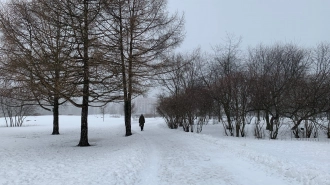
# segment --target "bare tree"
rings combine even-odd
[[[291,118],[295,117],[291,113],[297,112],[297,108],[299,109],[297,98],[292,97],[299,93],[303,92],[297,87],[304,86],[304,77],[306,74],[308,68],[309,56],[307,51],[292,44],[288,44],[284,45],[276,45],[269,47],[260,46],[251,51],[250,50],[249,66],[252,81],[251,82],[256,89],[251,91],[253,92],[252,98],[254,102],[250,105],[257,111],[263,110],[267,125],[266,129],[269,130],[270,139],[276,139],[278,134],[279,129],[281,126],[281,118],[287,117]]]
[[[73,78],[66,71],[65,63],[68,59],[70,52],[70,46],[67,45],[67,33],[63,28],[64,26],[59,23],[63,18],[59,13],[53,11],[43,3],[36,1],[29,2],[19,1],[11,1],[6,6],[7,9],[1,12],[0,27],[4,44],[1,49],[4,56],[2,62],[2,71],[8,74],[4,78],[8,81],[28,90],[28,96],[21,97],[22,100],[35,101],[43,108],[53,112],[53,135],[59,134],[58,111],[60,104],[64,103],[59,94],[59,93],[47,87],[50,86],[58,91],[67,91],[73,95],[75,89],[71,83],[66,83],[68,78]]]
[[[3,83],[1,84],[0,93],[0,107],[3,118],[4,117],[6,124],[7,127],[21,127],[26,117],[26,116],[31,115],[33,114],[35,110],[35,106],[32,105],[34,104],[29,104],[24,100],[19,100],[21,99],[16,96],[22,96],[19,94],[26,93],[21,89],[9,87],[7,87],[11,85],[9,84]]]
[[[295,134],[295,137],[299,137],[299,131],[298,126],[305,120],[304,128],[304,137],[310,137],[313,132],[313,130],[317,129],[316,125],[316,116],[320,114],[329,110],[330,74],[330,49],[329,44],[324,43],[319,45],[312,53],[310,58],[310,62],[309,69],[307,73],[304,77],[299,83],[295,85],[295,88],[291,88],[291,93],[289,97],[294,99],[291,102],[290,106],[291,110],[289,113],[294,119],[294,125],[292,129]]]
[[[158,80],[163,88],[164,94],[165,96],[169,96],[173,104],[175,111],[175,122],[182,126],[185,131],[193,130],[194,121],[197,117],[196,113],[197,109],[197,101],[191,101],[191,99],[197,100],[199,90],[203,88],[201,79],[200,78],[200,70],[202,67],[203,59],[200,54],[200,50],[196,50],[191,53],[183,54],[180,53],[171,55],[166,58],[169,65],[165,68],[163,68],[163,73],[158,75]]]
[[[172,121],[176,128],[179,126],[183,126],[185,131],[184,118],[184,111],[182,105],[184,105],[184,101],[182,95],[187,87],[187,83],[185,81],[186,74],[190,69],[194,60],[198,59],[199,54],[198,50],[191,53],[183,54],[179,53],[166,56],[166,60],[168,64],[167,66],[163,68],[163,72],[158,74],[158,82],[162,87],[163,94],[161,96],[163,99],[165,95],[170,97],[166,99],[167,102],[171,102],[172,109],[174,110],[173,115],[173,121]],[[158,105],[161,107],[163,105]]]
[[[179,125],[181,122],[183,115],[181,115],[181,112],[184,112],[180,110],[181,106],[179,106],[181,102],[178,101],[182,100],[178,98],[174,98],[173,96],[166,97],[162,95],[159,95],[158,99],[157,108],[156,108],[159,115],[160,115],[164,118],[167,125],[170,129],[177,129]]]
[[[67,28],[71,34],[69,42],[74,44],[72,58],[68,66],[77,78],[73,83],[80,90],[78,94],[82,99],[82,103],[76,103],[69,94],[61,94],[66,99],[76,106],[81,108],[81,136],[78,146],[89,146],[88,139],[88,110],[89,106],[94,106],[92,102],[102,102],[103,104],[96,106],[103,106],[109,102],[120,98],[118,91],[121,86],[120,82],[121,78],[117,78],[120,74],[117,67],[113,65],[113,62],[106,59],[106,51],[104,43],[102,41],[105,37],[103,30],[105,24],[113,17],[109,16],[105,16],[105,10],[108,5],[106,1],[93,1],[85,0],[81,1],[59,1],[61,11],[68,18],[65,23]]]
[[[221,107],[225,113],[226,121],[223,122],[225,130],[226,135],[229,135],[233,136],[234,134],[233,118],[234,114],[232,110],[233,106],[233,96],[235,73],[241,70],[242,56],[242,52],[240,49],[241,38],[238,38],[233,35],[228,35],[225,40],[225,44],[214,47],[214,55],[209,65],[209,72],[204,75],[204,82],[212,93],[211,95],[215,101],[218,106],[219,111],[218,112],[219,122],[222,118],[220,113]],[[227,132],[228,129],[229,134]]]
[[[166,10],[166,0],[114,0],[109,2],[108,6],[104,14],[111,16],[112,18],[104,28],[105,37],[104,39],[109,49],[109,56],[113,57],[117,62],[121,69],[122,89],[124,100],[125,124],[126,132],[126,136],[131,135],[131,122],[132,98],[145,92],[150,84],[150,80],[165,63],[161,60],[161,56],[175,48],[183,39],[183,18],[179,18],[177,14],[170,16]]]
[[[13,0],[8,6],[9,12],[3,11],[1,15],[1,23],[3,35],[6,41],[6,47],[3,47],[6,54],[10,58],[7,69],[17,69],[9,72],[15,75],[13,80],[26,83],[19,83],[31,88],[29,88],[40,105],[48,100],[54,107],[54,115],[58,113],[58,107],[60,98],[70,102],[74,105],[82,108],[81,121],[81,134],[79,146],[89,146],[88,139],[88,125],[87,121],[88,113],[88,107],[93,106],[91,102],[103,102],[95,106],[102,106],[112,100],[120,98],[117,91],[120,86],[120,78],[116,79],[119,74],[118,70],[104,58],[104,48],[100,42],[103,33],[97,25],[101,22],[105,22],[102,12],[105,1],[62,1],[58,0],[52,1],[40,1],[22,2]],[[82,103],[77,103],[76,98],[82,97]],[[56,117],[54,118],[54,130],[56,126],[55,123]]]

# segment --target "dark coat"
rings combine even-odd
[[[144,116],[141,114],[141,116],[139,118],[139,126],[144,126],[145,120]]]

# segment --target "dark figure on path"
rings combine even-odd
[[[139,118],[139,126],[141,127],[141,131],[143,131],[144,123],[145,123],[145,119],[142,113],[141,116]]]

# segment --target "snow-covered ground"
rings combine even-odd
[[[184,133],[182,129],[174,130],[168,129],[161,118],[146,119],[145,130],[141,132],[138,126],[137,120],[133,120],[132,129],[134,134],[129,137],[124,137],[125,128],[123,118],[112,118],[106,116],[104,122],[100,116],[89,116],[89,141],[92,147],[77,147],[80,135],[80,116],[60,116],[60,135],[52,136],[52,116],[40,116],[38,117],[28,117],[22,128],[10,128],[4,127],[4,120],[0,119],[0,185],[7,185],[20,184],[43,185],[47,184],[66,185],[76,184],[85,185],[95,184],[142,185],[176,185],[195,184],[212,185],[330,185],[330,140],[314,141],[276,140],[226,137],[221,130],[222,125],[205,125],[201,134],[191,133]]]

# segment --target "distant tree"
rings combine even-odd
[[[107,111],[107,107],[105,106],[101,107],[100,106],[100,111],[102,115],[103,121],[104,122],[105,115]]]
[[[209,64],[209,68],[208,73],[205,73],[203,77],[204,82],[210,91],[213,98],[218,108],[218,116],[219,122],[222,118],[220,111],[222,108],[225,114],[226,120],[223,122],[226,134],[232,136],[234,135],[233,115],[234,113],[232,109],[233,107],[233,93],[234,87],[233,83],[235,78],[235,73],[240,71],[242,60],[242,52],[240,48],[241,38],[238,38],[233,35],[227,35],[224,45],[218,45],[214,47],[214,54]],[[228,129],[229,134],[227,132]]]
[[[156,109],[158,114],[164,118],[167,125],[170,129],[177,129],[179,125],[179,118],[183,118],[182,117],[179,113],[181,112],[179,109],[179,99],[176,99],[172,96],[168,97],[162,96],[164,95],[159,95]]]
[[[194,89],[187,89],[186,92],[187,92],[186,96],[187,100],[193,103],[193,107],[192,105],[193,110],[192,111],[195,117],[196,128],[196,132],[198,133],[202,132],[203,126],[207,124],[213,108],[213,100],[208,89],[202,86],[196,86],[198,87],[194,87]]]
[[[173,124],[175,124],[175,129],[179,126],[183,126],[184,120],[184,116],[183,109],[184,101],[181,97],[187,87],[185,80],[186,74],[190,69],[194,60],[198,59],[199,54],[197,50],[193,52],[185,54],[179,53],[166,56],[165,60],[167,61],[168,65],[162,69],[163,71],[158,74],[158,82],[161,86],[163,92],[160,99],[164,99],[164,97],[170,97],[165,99],[167,103],[172,105],[173,113]],[[164,105],[158,105],[161,107]]]
[[[10,84],[6,84],[2,83],[1,85],[0,92],[0,109],[3,117],[4,117],[6,124],[7,127],[21,127],[23,124],[26,117],[33,114],[35,110],[35,106],[32,104],[28,104],[28,102],[17,97],[17,95],[22,96],[19,94],[26,93],[20,89],[16,88],[9,88]]]
[[[191,53],[185,54],[186,55],[180,53],[169,56],[166,59],[170,65],[163,69],[164,73],[158,75],[160,83],[167,94],[163,94],[161,103],[158,105],[158,109],[161,115],[167,119],[169,123],[173,123],[176,125],[182,126],[184,131],[189,132],[189,131],[194,132],[195,126],[197,132],[201,132],[203,125],[207,123],[209,115],[212,113],[213,101],[210,97],[209,92],[204,86],[201,76],[204,68],[205,58],[201,55],[199,50],[196,50]]]
[[[330,95],[327,93],[330,93],[330,88],[329,90],[330,81],[329,83],[330,77],[330,43],[320,43],[313,52],[314,70],[316,71],[314,71],[317,77],[320,81],[322,83],[318,83],[322,88],[318,87],[323,90],[323,96],[320,97],[318,102],[321,103],[325,103],[326,107],[320,107],[317,109],[322,110],[322,108],[325,113],[326,112],[328,123],[326,126],[319,124],[318,125],[320,128],[325,130],[327,134],[327,137],[330,138],[330,111],[330,107],[328,107],[330,104]]]
[[[232,101],[233,101],[231,109],[232,109],[235,128],[235,136],[238,137],[244,137],[246,134],[245,128],[246,124],[250,123],[250,121],[248,118],[248,112],[250,111],[250,107],[249,107],[251,99],[250,97],[249,86],[250,82],[247,73],[244,71],[240,71],[242,72],[237,72],[233,74],[232,83]]]
[[[252,91],[252,98],[254,102],[250,105],[259,111],[263,111],[267,125],[266,129],[269,130],[270,139],[277,139],[279,129],[281,126],[280,118],[284,118],[287,117],[292,118],[292,113],[297,112],[293,109],[300,107],[295,106],[297,98],[289,99],[294,95],[293,91],[302,92],[296,88],[304,83],[303,78],[308,70],[308,53],[303,49],[291,44],[281,45],[278,44],[270,47],[261,46],[257,47],[252,51],[250,51],[249,61],[250,71],[253,87],[258,88]]]
[[[299,83],[295,84],[294,88],[290,89],[288,97],[293,99],[289,102],[293,102],[287,107],[290,107],[289,115],[294,119],[294,125],[292,128],[295,134],[295,137],[299,137],[299,131],[298,127],[304,120],[304,124],[305,130],[304,137],[310,137],[314,129],[316,129],[315,122],[316,116],[329,111],[330,81],[330,45],[325,43],[318,45],[316,49],[309,55],[309,69]]]

